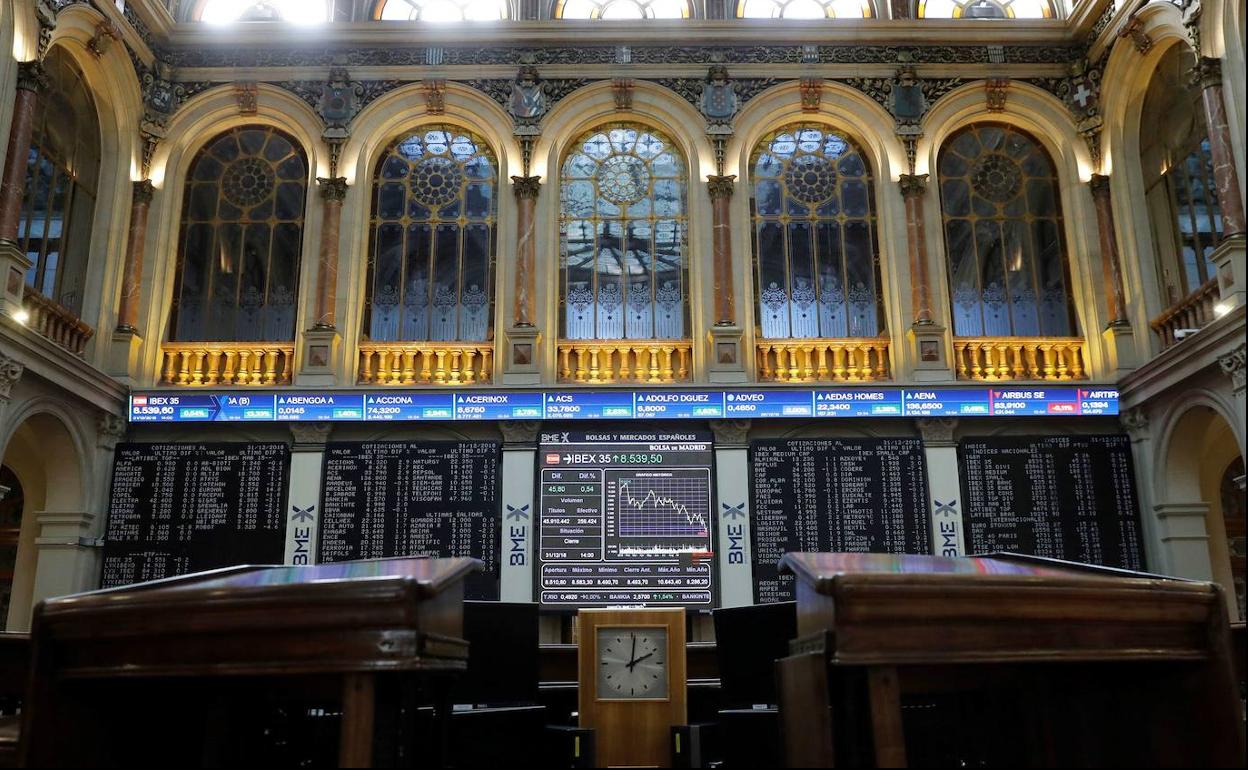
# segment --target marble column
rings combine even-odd
[[[34,121],[39,93],[46,85],[46,77],[41,64],[37,61],[20,63],[7,152],[0,184],[0,241],[16,242],[23,199],[23,195]]]
[[[534,327],[536,283],[536,219],[535,215],[536,203],[540,190],[540,176],[512,176],[513,189],[517,202],[516,288],[514,307],[514,326],[519,327]]]
[[[315,308],[315,320],[312,328],[316,330],[331,330],[336,328],[336,301],[341,213],[348,187],[346,178],[341,177],[317,179],[323,204],[322,227],[320,242],[317,281],[318,290]]]
[[[915,324],[933,324],[931,293],[931,285],[926,244],[923,200],[927,190],[928,175],[902,174],[899,178],[899,185],[904,201],[908,251],[912,290],[912,311]]]
[[[137,324],[142,285],[142,277],[146,234],[149,210],[154,194],[154,187],[151,181],[145,180],[133,182],[132,193],[132,206],[128,234],[127,248],[123,274],[123,283],[119,311],[117,332],[137,333]]]
[[[1124,314],[1126,305],[1122,279],[1121,263],[1116,240],[1116,230],[1110,190],[1110,179],[1107,175],[1094,174],[1089,183],[1096,211],[1098,236],[1106,294],[1107,312],[1110,326],[1121,326],[1129,323]]]
[[[1203,106],[1209,135],[1215,182],[1217,189],[1218,201],[1223,217],[1224,237],[1242,236],[1245,232],[1245,215],[1232,148],[1232,138],[1223,95],[1221,59],[1202,57],[1196,68],[1195,73],[1202,91]]]
[[[712,203],[713,263],[713,282],[714,286],[716,326],[735,326],[735,299],[730,214],[730,204],[735,188],[735,175],[708,175],[707,188]]]

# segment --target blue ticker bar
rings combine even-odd
[[[811,389],[777,388],[615,390],[608,389],[492,391],[412,391],[408,390],[268,392],[234,391],[156,391],[133,393],[128,417],[132,423],[267,422],[418,422],[531,420],[760,419],[807,418],[1105,416],[1119,415],[1119,391],[1114,387],[1035,387],[827,388]]]

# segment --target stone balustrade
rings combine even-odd
[[[766,382],[866,382],[890,379],[889,354],[889,340],[882,338],[847,338],[843,339],[777,339],[761,340],[757,343],[757,364],[759,379]]]
[[[189,343],[168,342],[162,345],[161,384],[184,386],[269,386],[290,384],[293,369],[294,345],[290,343],[260,342],[211,343],[207,342]]]
[[[469,343],[451,342],[379,342],[366,341],[360,344],[359,383],[374,385],[460,385],[487,384],[493,381],[494,351],[492,342]]]
[[[981,381],[1033,380],[1038,381],[1060,381],[1086,379],[1087,375],[1085,340],[1081,338],[1043,338],[1007,337],[963,338],[954,338],[954,360],[959,379]]]
[[[561,342],[558,346],[559,379],[564,382],[595,384],[624,383],[672,383],[688,381],[691,375],[692,343],[686,340],[620,340],[606,341],[587,340]]]

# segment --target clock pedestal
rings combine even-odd
[[[670,728],[687,723],[685,619],[684,609],[625,609],[621,610],[590,609],[579,612],[579,701],[580,727],[594,729],[598,765],[603,766],[670,766]]]

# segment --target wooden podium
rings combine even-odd
[[[238,567],[50,600],[36,607],[33,626],[33,674],[24,712],[22,752],[25,765],[215,765],[247,760],[240,736],[256,718],[255,704],[274,692],[301,694],[341,710],[338,757],[341,766],[369,766],[373,761],[415,763],[411,727],[416,710],[413,688],[444,689],[439,678],[465,670],[468,648],[462,637],[463,578],[482,566],[473,559],[400,558],[299,567]],[[437,760],[439,746],[421,746]]]
[[[1242,706],[1233,680],[1227,615],[1221,590],[1214,585],[1013,555],[961,559],[865,554],[787,554],[780,565],[797,576],[798,635],[787,657],[777,663],[785,756],[789,766],[1090,766],[1244,766]]]

